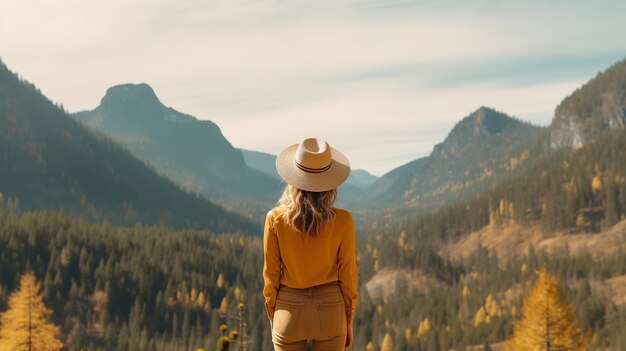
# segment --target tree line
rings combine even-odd
[[[125,228],[112,226],[109,222],[95,223],[60,212],[47,211],[19,214],[2,209],[0,213],[0,313],[10,310],[10,293],[19,290],[20,276],[30,271],[41,284],[42,300],[51,311],[50,321],[60,328],[59,340],[69,348],[78,346],[96,350],[213,350],[223,333],[219,327],[224,324],[238,331],[238,305],[246,305],[246,330],[249,350],[272,350],[271,338],[261,292],[262,243],[259,237],[219,234],[203,231],[140,226]],[[523,298],[534,280],[534,272],[544,266],[556,277],[584,330],[594,330],[594,345],[614,349],[626,346],[626,310],[594,287],[594,282],[626,274],[626,253],[620,252],[598,259],[586,256],[552,258],[531,249],[524,257],[515,258],[500,266],[497,255],[483,248],[462,260],[452,261],[438,254],[436,239],[426,240],[407,234],[389,233],[358,237],[359,296],[355,321],[355,349],[381,349],[385,338],[391,341],[395,350],[416,350],[459,349],[469,345],[500,342],[512,337],[513,321],[520,318]],[[395,293],[383,300],[369,296],[366,283],[385,268],[417,270],[441,283],[428,291],[411,291],[399,282]]]

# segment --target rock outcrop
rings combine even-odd
[[[623,128],[626,123],[626,59],[611,67],[588,82],[569,96],[557,107],[550,131],[550,146],[554,149],[568,148],[575,149],[596,139],[604,133],[616,129]]]

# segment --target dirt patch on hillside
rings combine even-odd
[[[529,245],[533,246],[537,252],[542,251],[551,256],[567,255],[590,254],[595,258],[605,256],[614,252],[619,248],[626,249],[626,219],[607,230],[597,233],[583,233],[571,234],[563,232],[545,233],[539,223],[523,226],[516,224],[510,224],[497,226],[491,225],[477,231],[464,236],[455,242],[445,245],[441,251],[442,254],[455,258],[467,257],[481,245],[492,251],[497,252],[500,262],[503,263],[515,256],[524,256],[528,251]]]
[[[626,305],[626,275],[619,276],[613,277],[603,282],[609,289],[613,302],[618,305]]]
[[[423,295],[445,288],[446,284],[438,279],[425,274],[420,270],[383,268],[378,272],[366,283],[365,287],[369,296],[375,299],[381,298],[385,301],[391,296],[397,293],[405,294],[418,294]]]
[[[550,255],[571,254],[575,255],[580,254],[590,254],[595,258],[605,256],[615,252],[618,248],[626,249],[626,221],[622,221],[613,227],[605,231],[597,233],[561,234],[541,241],[537,247],[540,250],[544,250]]]

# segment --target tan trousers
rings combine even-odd
[[[344,351],[347,332],[347,326],[346,311],[342,293],[338,282],[330,283],[302,289],[291,288],[283,285],[279,287],[277,297],[272,330],[272,339],[275,351],[306,351],[307,339],[312,339],[313,351]]]

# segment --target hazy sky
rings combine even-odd
[[[216,122],[234,146],[274,153],[306,136],[321,136],[348,155],[354,168],[363,168],[379,175],[429,152],[460,119],[483,104],[543,126],[550,122],[556,105],[568,94],[602,70],[626,56],[626,1],[384,1],[190,0],[178,1],[148,0],[0,0],[0,57],[11,69],[38,86],[47,96],[72,112],[96,107],[108,87],[116,84],[145,82],[152,86],[163,103],[185,113]]]

